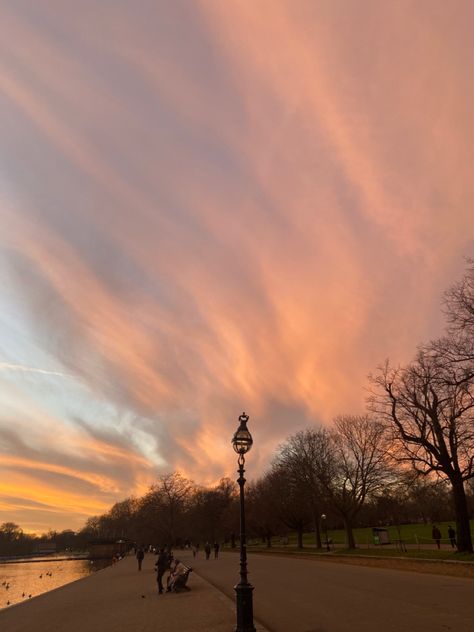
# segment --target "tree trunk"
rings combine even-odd
[[[463,480],[451,480],[453,497],[456,519],[456,539],[458,550],[461,552],[472,552],[473,550],[472,539],[470,529],[470,525],[468,507]]]
[[[344,527],[346,535],[346,544],[348,549],[355,549],[356,547],[352,526],[352,522],[349,518],[345,517],[344,518]]]
[[[321,536],[320,527],[319,514],[320,513],[315,510],[313,510],[313,519],[315,538],[315,543],[317,548],[322,548]]]
[[[303,528],[301,527],[299,527],[297,531],[297,545],[298,549],[302,549],[303,547]]]

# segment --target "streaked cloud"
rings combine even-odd
[[[0,362],[0,370],[15,371],[30,373],[35,373],[43,375],[49,375],[61,377],[73,377],[57,371],[52,371],[45,369],[38,368],[25,366],[6,362]]]
[[[158,473],[178,468],[198,482],[209,483],[235,470],[229,441],[242,408],[250,414],[255,443],[249,474],[262,472],[278,442],[308,423],[330,423],[334,415],[363,410],[365,376],[389,355],[395,362],[408,360],[419,342],[441,332],[440,293],[459,276],[474,244],[472,161],[471,3],[427,3],[317,2],[127,2],[35,3],[27,0],[0,7],[0,216],[2,220],[0,279],[5,290],[0,301],[0,451],[6,457],[1,466],[0,521],[7,516],[29,528],[78,526],[85,516],[103,511],[116,500],[144,491]]]

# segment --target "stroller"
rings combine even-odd
[[[170,574],[167,581],[167,592],[178,592],[182,590],[186,590],[189,591],[190,589],[187,585],[187,581],[190,573],[193,569],[185,565],[178,560],[176,560],[174,568]]]

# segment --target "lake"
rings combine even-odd
[[[20,603],[31,598],[87,576],[111,564],[111,560],[69,560],[49,558],[37,558],[19,562],[0,563],[0,609],[11,605]]]

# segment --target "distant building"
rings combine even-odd
[[[118,555],[124,555],[128,550],[130,548],[128,543],[123,540],[116,541],[108,540],[95,540],[88,543],[89,555],[90,559],[108,559]]]
[[[34,553],[38,555],[42,555],[55,554],[57,551],[57,546],[55,542],[49,541],[40,541],[35,544]]]

